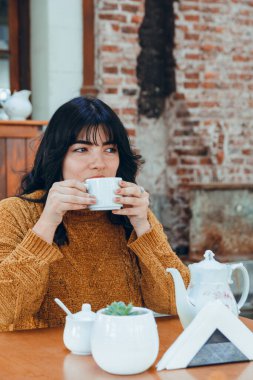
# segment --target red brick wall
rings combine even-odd
[[[252,157],[253,75],[251,60],[253,53],[253,2],[239,2],[235,0],[182,0],[175,3],[176,25],[175,57],[177,64],[176,76],[177,92],[168,106],[176,112],[176,126],[173,118],[173,126],[167,119],[168,127],[173,129],[173,138],[170,142],[168,163],[177,177],[177,182],[184,183],[200,181],[251,181],[253,177]],[[138,36],[138,28],[143,18],[144,1],[140,0],[119,2],[120,1],[97,1],[97,69],[100,94],[118,111],[133,135],[138,124],[136,103],[139,91],[136,78],[136,58],[139,53]]]
[[[170,164],[177,176],[179,182],[189,183],[197,181],[204,182],[220,181],[225,182],[251,182],[253,178],[252,156],[253,148],[253,96],[252,92],[253,84],[253,67],[251,62],[253,57],[253,2],[232,0],[211,0],[194,1],[183,0],[175,4],[176,22],[176,43],[175,56],[177,63],[177,92],[172,103],[176,113],[177,125],[173,127],[174,133],[169,152]]]
[[[97,49],[97,84],[100,91],[99,96],[107,102],[116,110],[128,129],[131,137],[135,136],[137,121],[137,101],[139,89],[137,85],[136,70],[136,59],[139,53],[138,34],[138,29],[143,17],[143,11],[144,5],[142,0],[128,1],[104,1],[96,0],[96,7]]]
[[[99,96],[111,105],[119,114],[137,145],[146,149],[147,170],[141,178],[142,183],[154,197],[166,195],[169,205],[165,210],[172,210],[165,213],[161,206],[159,213],[174,246],[187,244],[190,213],[188,201],[189,193],[180,185],[198,182],[253,182],[253,60],[253,1],[225,0],[180,0],[174,3],[176,22],[174,55],[176,60],[176,93],[168,99],[164,115],[157,121],[153,119],[138,118],[137,105],[139,90],[136,77],[136,60],[140,50],[138,42],[138,29],[144,16],[144,0],[121,1],[111,0],[96,0],[96,28],[97,84],[100,90]],[[163,133],[162,140],[158,138],[159,146],[155,144],[155,138],[159,133]]]

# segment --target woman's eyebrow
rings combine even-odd
[[[105,142],[104,141],[103,146],[108,145],[116,145],[115,141],[111,141],[113,140],[109,141],[111,140]]]
[[[77,140],[73,143],[76,144],[83,144],[88,145],[92,145],[94,144],[90,141],[82,140]]]
[[[93,142],[85,140],[78,140],[73,144],[78,144],[93,145],[97,145],[93,143]],[[103,143],[103,146],[110,145],[115,145],[115,142],[113,141],[107,141]]]

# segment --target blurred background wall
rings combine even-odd
[[[67,0],[30,0],[31,39],[31,82],[33,109],[33,119],[48,119],[59,106],[71,98],[79,95],[82,82],[82,0],[75,0],[70,2]]]
[[[185,259],[200,259],[205,248],[213,248],[221,259],[253,258],[253,242],[250,236],[253,225],[251,192],[253,175],[253,121],[253,68],[252,64],[253,40],[253,7],[251,1],[237,0],[128,0],[124,1],[108,0],[0,0],[0,87],[9,86],[12,91],[27,88],[32,89],[33,119],[48,120],[59,105],[80,94],[94,93],[110,105],[117,112],[127,128],[133,145],[143,154],[146,163],[137,180],[151,193],[151,206],[163,224],[172,246]]]

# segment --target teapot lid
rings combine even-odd
[[[86,303],[82,305],[82,310],[74,314],[73,315],[73,316],[75,320],[86,321],[93,321],[96,317],[96,313],[91,311],[91,305],[87,303]]]
[[[225,266],[214,259],[215,254],[210,250],[206,250],[204,254],[204,260],[201,261],[201,262],[194,264],[191,265],[194,266],[198,266],[198,269],[207,269],[220,270],[226,268],[226,266]]]

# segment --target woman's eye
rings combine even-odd
[[[78,148],[74,149],[74,152],[82,152],[80,153],[85,152],[87,151],[87,148],[81,147],[83,148]]]
[[[106,151],[106,152],[113,153],[117,152],[117,149],[113,147],[109,147],[111,148],[107,148]]]

